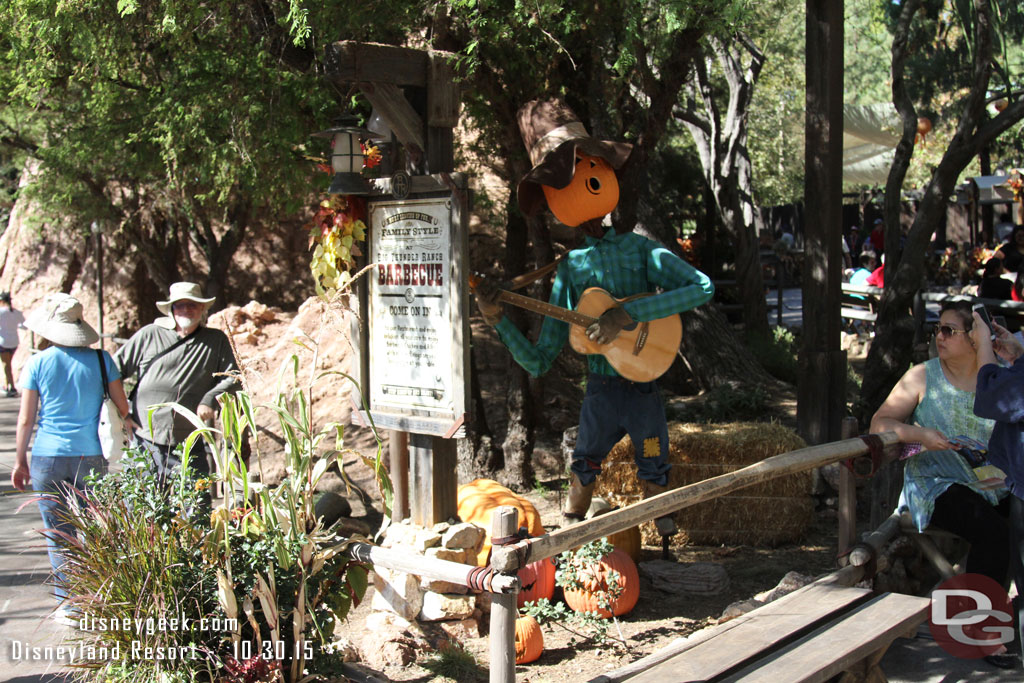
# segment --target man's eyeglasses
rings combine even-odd
[[[937,338],[941,336],[947,338],[951,337],[957,334],[967,334],[967,331],[962,329],[956,328],[949,325],[939,325],[934,329],[934,334]]]

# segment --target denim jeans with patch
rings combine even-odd
[[[662,486],[667,485],[668,473],[671,467],[668,461],[668,434],[663,402],[656,382],[633,382],[624,378],[590,373],[581,409],[578,439],[572,455],[571,470],[585,487],[594,481],[601,470],[601,463],[615,444],[625,435],[629,435],[634,447],[638,478]]]
[[[43,533],[46,538],[49,557],[53,571],[54,591],[58,602],[63,602],[68,596],[65,585],[65,577],[62,570],[65,560],[62,549],[66,542],[61,537],[75,537],[75,528],[67,520],[67,510],[65,502],[70,495],[77,495],[71,490],[86,491],[85,479],[90,473],[105,474],[107,470],[107,462],[102,455],[89,456],[33,456],[30,460],[31,489],[38,494],[51,494],[41,497],[38,504],[44,525]]]

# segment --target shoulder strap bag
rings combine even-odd
[[[109,461],[115,461],[121,457],[125,444],[125,425],[118,409],[109,392],[109,382],[105,364],[104,354],[102,350],[96,350],[101,372],[103,400],[101,406],[99,419],[98,434],[104,457]]]

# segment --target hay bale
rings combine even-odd
[[[811,495],[812,475],[810,471],[773,479],[741,489],[733,493],[680,510],[674,515],[681,532],[673,538],[673,545],[698,544],[716,544],[776,545],[801,540],[813,516],[814,504]],[[772,456],[805,447],[805,442],[790,429],[776,424],[754,423],[701,424],[669,423],[670,487],[677,488],[739,469]],[[603,465],[595,493],[617,506],[629,505],[641,499],[641,486],[637,479],[631,440],[627,436],[613,448]],[[660,545],[661,539],[651,522],[641,526],[644,544]]]

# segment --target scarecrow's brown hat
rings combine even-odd
[[[558,99],[532,100],[518,111],[519,128],[533,167],[519,182],[517,196],[520,208],[526,215],[535,215],[546,203],[540,184],[560,189],[571,183],[575,170],[575,154],[577,149],[588,155],[603,158],[616,170],[622,167],[632,150],[632,144],[600,140],[590,136],[578,118],[566,104]]]

